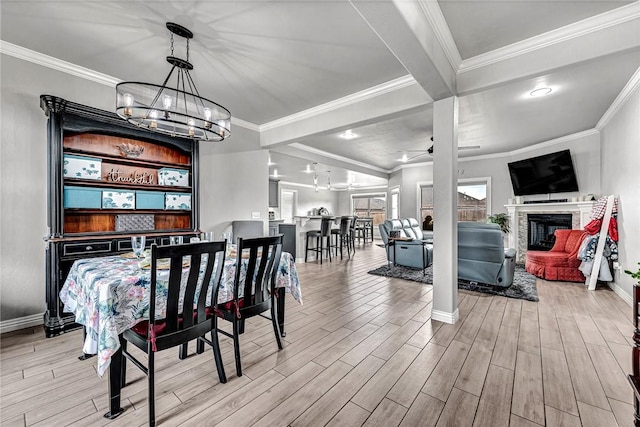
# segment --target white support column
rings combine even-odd
[[[458,254],[457,235],[457,175],[458,165],[457,156],[458,134],[458,97],[451,97],[434,102],[433,124],[434,136],[433,170],[434,200],[434,249],[433,272],[433,302],[432,319],[452,324],[458,320],[458,284],[457,261]]]

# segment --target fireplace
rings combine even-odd
[[[551,249],[555,242],[554,231],[560,229],[572,229],[572,214],[527,214],[527,221],[528,236],[527,245],[527,250],[536,250],[547,251]]]
[[[528,245],[529,231],[528,216],[533,214],[544,215],[562,214],[567,215],[571,215],[572,219],[570,229],[582,229],[591,220],[590,213],[595,202],[591,201],[569,202],[548,202],[532,203],[528,203],[514,204],[505,206],[509,215],[511,228],[511,232],[505,237],[508,239],[507,247],[513,248],[517,250],[516,259],[517,263],[524,264],[526,260],[526,254]]]

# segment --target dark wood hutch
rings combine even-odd
[[[49,337],[80,327],[74,320],[73,313],[64,313],[59,294],[70,269],[76,259],[111,255],[131,251],[130,235],[146,235],[148,246],[154,243],[167,245],[170,236],[181,235],[186,239],[199,234],[199,215],[198,142],[143,130],[123,120],[117,114],[74,103],[51,95],[41,95],[41,107],[48,118],[48,219],[49,235],[44,238],[46,242],[46,311],[44,315],[45,335]]]

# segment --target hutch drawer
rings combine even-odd
[[[63,246],[63,251],[62,256],[76,255],[81,254],[87,254],[106,253],[111,252],[112,248],[112,241],[101,242],[92,242],[70,243],[65,243]]]

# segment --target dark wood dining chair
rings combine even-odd
[[[154,358],[156,352],[185,344],[212,331],[216,324],[209,315],[207,293],[211,285],[217,287],[220,282],[224,265],[226,241],[218,241],[159,247],[155,244],[151,246],[151,277],[149,289],[149,320],[142,321],[123,333],[120,340],[123,354],[122,371],[122,382],[124,386],[126,375],[126,360],[129,360],[148,376],[149,425],[155,425]],[[147,354],[147,361],[139,360],[126,350],[129,342]],[[166,312],[162,317],[157,306],[159,295],[161,302],[166,294]],[[214,347],[214,357],[219,373],[222,367],[220,352]],[[168,259],[168,281],[158,279],[158,274],[167,264]],[[184,269],[188,269],[186,283],[182,283]]]
[[[237,243],[237,260],[234,284],[234,295],[232,300],[222,304],[214,304],[214,324],[213,335],[220,333],[233,339],[234,351],[237,377],[242,376],[242,370],[239,339],[240,334],[244,332],[245,320],[255,316],[260,316],[271,321],[278,348],[283,349],[275,308],[276,287],[276,277],[282,253],[282,235],[247,239],[238,238]],[[217,322],[219,318],[232,323],[232,334],[220,329]],[[227,382],[222,363],[219,363],[219,372],[221,382]],[[216,361],[221,360],[219,346],[213,346],[214,352],[218,352]],[[219,287],[215,287],[213,301],[217,301],[218,297]],[[265,315],[266,311],[270,312],[269,316]],[[214,345],[207,340],[207,344]]]
[[[331,231],[332,236],[336,239],[332,245],[336,250],[336,256],[339,249],[340,255],[340,259],[343,260],[343,249],[346,244],[347,251],[349,259],[351,253],[350,230],[350,225],[353,220],[353,217],[347,216],[341,216],[340,221],[339,228],[333,229]]]

